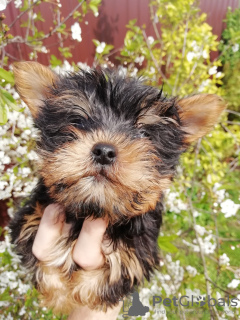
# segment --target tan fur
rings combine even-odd
[[[111,133],[107,131],[96,131],[92,133],[85,133],[72,129],[78,140],[65,144],[54,153],[41,152],[40,173],[43,176],[45,184],[50,188],[51,195],[60,203],[70,207],[73,202],[97,202],[105,210],[112,222],[118,219],[119,215],[114,212],[114,208],[117,208],[120,213],[128,217],[142,214],[155,208],[157,202],[163,190],[169,187],[171,177],[167,176],[161,176],[155,166],[157,159],[154,153],[153,147],[148,139],[144,139],[132,141],[123,135]],[[100,174],[91,156],[91,151],[94,145],[100,142],[113,144],[117,149],[117,157],[116,162],[105,171],[104,176]],[[54,184],[62,183],[68,186],[63,192],[56,192]],[[140,197],[140,204],[134,203],[134,196]]]
[[[105,265],[98,269],[93,271],[86,271],[76,266],[72,258],[72,253],[76,240],[71,243],[67,243],[67,239],[66,235],[62,235],[49,249],[48,256],[44,261],[38,262],[36,273],[37,286],[41,294],[42,305],[46,306],[53,309],[55,313],[69,313],[75,308],[80,305],[87,305],[94,310],[102,309],[106,311],[107,305],[100,300],[104,292],[109,292],[108,286],[114,285],[122,278],[122,269],[132,285],[135,277],[140,283],[143,279],[143,271],[133,249],[128,248],[121,242],[115,251],[111,242],[107,239],[104,240],[102,246],[102,252],[105,257]],[[44,208],[37,204],[33,215],[26,216],[26,223],[23,227],[18,242],[27,241],[30,236],[37,231]]]
[[[37,232],[38,228],[43,212],[43,208],[37,203],[34,213],[31,215],[25,216],[25,220],[26,222],[23,226],[19,237],[18,242],[25,241],[27,241],[32,235],[33,234]]]
[[[18,62],[13,64],[13,68],[15,80],[16,87],[19,93],[22,100],[28,105],[33,117],[37,116],[39,109],[42,105],[42,100],[48,98],[46,97],[51,96],[50,89],[57,80],[57,75],[48,68],[36,62]]]
[[[210,94],[202,94],[200,95],[196,95],[179,100],[177,103],[180,108],[179,110],[179,114],[183,124],[183,128],[188,134],[184,142],[191,143],[208,133],[211,130],[218,120],[222,112],[226,106],[223,99],[216,95]]]
[[[105,256],[106,262],[103,267],[92,271],[86,271],[82,269],[71,271],[75,265],[72,259],[72,250],[74,244],[71,245],[71,250],[67,250],[66,239],[62,238],[52,248],[52,252],[50,252],[47,261],[39,263],[37,273],[38,288],[42,295],[43,304],[48,306],[49,308],[53,308],[55,313],[67,313],[76,306],[83,305],[87,305],[93,309],[97,309],[102,308],[106,310],[107,306],[100,300],[104,292],[109,292],[108,286],[118,282],[122,275],[121,270],[124,268],[132,284],[135,276],[140,283],[143,279],[143,272],[136,256],[132,250],[129,250],[122,245],[115,252],[111,246],[103,246],[103,253]],[[66,252],[68,252],[65,260],[59,264],[60,258]]]
[[[108,248],[102,249],[108,252],[105,256],[107,262],[103,267],[96,270],[90,271],[86,271],[82,270],[74,272],[71,282],[73,297],[76,303],[86,305],[93,309],[97,309],[102,308],[106,309],[107,306],[101,300],[101,296],[103,296],[104,292],[109,292],[108,286],[118,282],[122,275],[121,270],[124,269],[132,285],[135,277],[136,277],[140,283],[143,279],[143,272],[139,262],[136,256],[133,251],[126,248],[122,245],[115,251]]]

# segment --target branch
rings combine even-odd
[[[13,22],[9,25],[9,29],[11,29],[14,24],[26,13],[31,9],[32,9],[33,6],[39,2],[40,3],[43,1],[41,0],[37,0],[35,1],[24,11],[19,14]]]
[[[0,48],[2,48],[6,46],[7,44],[12,43],[24,43],[29,46],[32,46],[32,44],[30,43],[35,42],[42,41],[48,38],[54,34],[58,29],[59,28],[71,17],[78,8],[82,5],[85,0],[82,0],[68,15],[64,20],[60,23],[51,31],[43,37],[41,38],[35,39],[28,41],[24,40],[21,36],[17,36],[12,39],[8,40],[6,43],[1,45]],[[16,22],[15,20],[17,20],[25,13],[30,10],[33,5],[42,0],[37,0],[25,11],[21,13],[14,21],[10,26],[11,26]]]
[[[161,66],[159,68],[159,65],[156,60],[154,56],[148,41],[145,30],[142,30],[142,33],[146,42],[147,46],[149,50],[150,54],[155,66],[162,77],[171,89],[172,89],[172,88],[168,82],[168,80],[164,74],[162,73]]]
[[[207,282],[208,281],[214,285],[215,287],[219,289],[225,293],[229,295],[234,296],[237,298],[237,295],[240,294],[240,290],[232,292],[224,289],[218,285],[213,281],[209,278],[207,278]]]
[[[51,31],[43,37],[39,39],[35,40],[32,41],[41,41],[45,39],[54,34],[57,30],[62,25],[73,15],[76,10],[78,10],[85,0],[82,0],[68,15],[63,21],[59,24]]]
[[[203,264],[205,281],[206,285],[206,289],[208,297],[209,296],[211,296],[211,289],[210,284],[207,267],[205,257],[205,255],[202,247],[201,244],[200,238],[197,232],[195,232],[196,237],[200,252],[201,259]],[[189,196],[187,195],[186,195],[188,199],[189,203],[190,210],[192,214],[192,219],[194,227],[194,230],[196,225],[196,220],[193,213],[194,212],[191,200]],[[210,310],[211,320],[214,319],[214,311],[217,319],[220,319],[217,311],[216,308],[211,306],[209,309]]]

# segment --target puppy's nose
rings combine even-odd
[[[109,144],[101,143],[99,143],[95,145],[92,150],[93,157],[96,162],[102,165],[108,165],[113,164],[116,158],[116,151],[115,147]]]

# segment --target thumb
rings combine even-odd
[[[104,234],[106,230],[108,223],[107,219],[100,218],[93,220],[90,218],[84,220],[84,222],[80,233],[74,248],[73,253],[73,258],[75,262],[85,270],[92,270],[96,269],[100,267],[104,264],[104,257],[102,253],[102,249],[101,248]]]

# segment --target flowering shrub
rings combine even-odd
[[[0,18],[1,23],[0,36],[0,45],[2,57],[1,57],[0,80],[1,84],[0,91],[0,124],[6,124],[8,109],[20,111],[15,100],[8,92],[5,88],[6,85],[14,85],[13,74],[2,67],[8,67],[10,57],[14,61],[22,58],[9,55],[7,49],[9,45],[18,44],[29,52],[29,60],[37,60],[39,54],[47,54],[49,51],[45,45],[45,40],[57,35],[58,50],[62,59],[58,59],[55,55],[51,55],[49,63],[54,67],[61,65],[64,59],[72,58],[70,46],[65,46],[66,40],[71,39],[82,42],[81,29],[79,22],[83,22],[89,12],[92,12],[96,17],[98,14],[98,10],[101,0],[76,1],[75,7],[64,17],[63,17],[61,0],[32,0],[26,1],[14,0],[15,7],[19,9],[20,13],[9,25],[3,23],[6,17],[3,13]],[[46,34],[37,28],[38,21],[44,22],[45,18],[38,9],[43,4],[49,3],[52,7],[51,10],[53,14],[52,19],[52,25]],[[12,34],[13,28],[20,21],[21,23],[19,30],[19,34]],[[7,0],[0,1],[0,10],[4,10],[7,5]],[[70,18],[75,20],[72,26],[68,29],[67,24]],[[23,32],[25,36],[22,36]]]
[[[240,234],[239,215],[240,201],[239,197],[240,183],[240,140],[239,117],[234,121],[229,121],[226,113],[220,122],[210,134],[201,140],[186,154],[182,157],[175,181],[166,195],[166,210],[159,240],[161,252],[160,270],[158,270],[150,283],[145,283],[140,292],[140,299],[144,305],[150,306],[150,310],[144,317],[135,319],[236,319],[240,317],[240,302],[235,306],[222,305],[186,308],[160,305],[153,308],[152,299],[154,294],[168,299],[182,295],[194,296],[194,302],[198,301],[199,296],[205,298],[209,295],[214,298],[240,298]],[[129,23],[124,45],[119,55],[122,66],[122,71],[133,76],[146,76],[151,84],[162,86],[165,93],[182,96],[196,92],[224,93],[221,87],[223,74],[218,69],[222,64],[221,60],[210,62],[210,52],[216,50],[218,43],[209,26],[205,21],[206,16],[199,14],[193,0],[175,1],[157,0],[151,2],[150,6],[154,35],[147,35],[144,27],[138,27],[136,20]],[[24,110],[19,113],[9,105],[8,122],[0,128],[0,168],[1,172],[0,185],[0,199],[5,199],[9,206],[9,216],[13,215],[15,205],[28,195],[36,182],[35,165],[34,139],[37,133],[33,127],[27,108],[20,100],[12,85],[11,73],[7,73],[2,90],[9,99],[16,102],[15,109]],[[0,319],[55,319],[51,312],[39,306],[36,290],[32,288],[29,279],[12,250],[6,229],[5,239],[0,245]],[[71,64],[67,60],[70,51],[61,46],[62,62],[52,55],[50,63],[57,73],[75,70],[77,66],[84,68],[88,67],[80,62]],[[96,48],[95,64],[108,65],[113,45],[94,40]],[[81,41],[82,34],[75,21],[67,33],[77,41]],[[54,317],[59,320],[65,317]]]
[[[220,46],[219,46],[222,53],[221,56],[221,60],[223,64],[228,63],[229,63],[232,70],[235,66],[235,64],[239,62],[240,58],[240,9],[236,9],[232,12],[232,8],[228,8],[228,12],[227,13],[225,23],[226,21],[226,27],[222,34],[222,41],[220,42]]]
[[[240,94],[240,90],[239,86],[236,86],[236,83],[239,83],[240,79],[240,9],[236,9],[233,13],[230,7],[228,10],[226,21],[226,28],[222,34],[222,39],[219,47],[221,51],[221,60],[224,66],[223,68],[225,75],[223,79],[223,86],[225,93],[225,98],[228,102],[228,108],[234,111],[240,112],[240,104],[239,100]],[[232,115],[231,118],[235,118]]]
[[[210,57],[210,51],[217,51],[218,43],[216,40],[216,36],[212,34],[211,27],[205,22],[206,18],[206,14],[199,14],[199,9],[194,4],[195,0],[174,1],[160,0],[150,2],[151,21],[155,35],[146,35],[145,26],[140,27],[136,25],[136,20],[130,21],[127,26],[128,30],[125,37],[124,46],[120,53],[120,61],[127,66],[129,73],[134,76],[139,75],[145,76],[149,79],[151,84],[156,85],[163,84],[164,91],[169,94],[182,96],[199,92],[217,93],[221,95],[223,91],[216,85],[221,85],[223,75],[218,69],[221,64],[220,60],[211,62]]]

